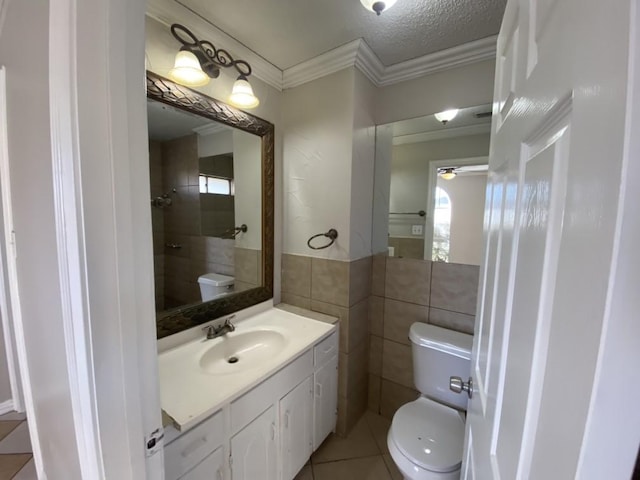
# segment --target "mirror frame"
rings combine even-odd
[[[181,110],[207,118],[223,124],[261,137],[262,153],[262,286],[229,295],[223,298],[184,306],[158,314],[156,318],[157,338],[162,338],[199,325],[273,298],[274,242],[274,125],[268,121],[247,113],[218,100],[178,84],[152,72],[146,71],[147,98],[164,103]]]

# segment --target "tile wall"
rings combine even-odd
[[[398,257],[420,259],[424,259],[424,238],[417,238],[395,237],[388,237],[388,246],[394,248],[394,257]]]
[[[368,394],[368,374],[369,344],[368,321],[371,289],[372,267],[372,256],[350,262],[322,259],[296,255],[282,254],[282,302],[310,310],[338,317],[340,322],[339,377],[338,422],[337,430],[339,435],[344,435],[355,425],[367,408]]]
[[[479,270],[478,266],[454,264],[374,255],[372,263],[372,276],[370,304],[369,347],[369,382],[368,405],[370,409],[390,419],[401,405],[415,399],[418,395],[413,382],[413,368],[410,343],[408,336],[410,325],[415,322],[425,322],[458,331],[473,334],[475,317]]]

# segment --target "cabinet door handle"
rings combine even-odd
[[[289,427],[289,419],[290,415],[289,411],[286,411],[284,415],[284,425],[287,430]]]
[[[200,439],[196,440],[190,444],[183,450],[181,454],[183,457],[187,457],[191,455],[196,451],[207,443],[207,441],[206,437],[201,437]]]
[[[322,395],[322,384],[318,383],[316,383],[316,395],[317,397],[321,397]]]
[[[274,440],[275,440],[276,434],[276,428],[275,423],[272,423],[271,426],[271,439]]]

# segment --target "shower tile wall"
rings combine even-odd
[[[370,409],[390,419],[401,405],[415,399],[418,395],[413,382],[413,367],[410,342],[408,336],[410,325],[415,322],[430,323],[441,327],[472,334],[474,329],[479,270],[478,266],[454,264],[375,255],[372,264],[372,293],[369,310],[369,385],[368,404]]]
[[[158,311],[189,303],[197,302],[201,299],[197,279],[202,274],[212,272],[234,276],[235,240],[200,236],[200,197],[198,179],[199,171],[197,141],[196,134],[177,139],[164,142],[150,141],[150,174],[152,199],[168,192],[172,201],[172,205],[164,208],[152,207],[152,225],[154,249],[156,305]],[[180,248],[172,248],[166,245],[176,245]]]
[[[351,262],[346,262],[284,254],[282,258],[282,302],[314,311],[338,317],[340,322],[338,422],[337,429],[338,434],[345,435],[355,424],[366,410],[368,394],[368,360],[369,356],[368,327],[369,303],[371,292],[372,258],[368,257]]]

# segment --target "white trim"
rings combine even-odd
[[[235,56],[248,62],[252,68],[252,75],[280,91],[283,83],[281,70],[218,28],[176,1],[158,0],[148,0],[146,9],[147,15],[168,27],[174,23],[180,23],[186,25],[198,38],[210,41],[217,46],[223,46]],[[180,47],[176,40],[176,53]]]
[[[439,72],[495,58],[497,36],[492,36],[385,67],[362,38],[355,40],[283,71],[282,89],[294,87],[336,72],[342,69],[355,66],[377,87],[387,86]]]
[[[397,145],[419,143],[448,138],[484,134],[490,133],[491,129],[491,122],[486,123],[466,126],[412,134],[397,136],[393,138],[393,146]]]
[[[2,317],[2,326],[11,392],[12,407],[21,412],[24,411],[24,401],[19,369],[19,362],[15,346],[15,334],[13,314],[16,309],[13,300],[12,290],[17,291],[17,282],[16,277],[12,277],[9,270],[16,271],[15,256],[15,250],[11,201],[11,193],[8,160],[8,153],[2,152],[0,169],[0,189],[2,214],[1,215],[2,225],[1,230],[4,236],[0,241],[0,313]],[[6,150],[8,143],[6,104],[6,71],[5,67],[0,67],[0,142]],[[16,293],[15,298],[19,298]]]
[[[7,401],[0,403],[0,415],[2,415],[15,411],[14,406],[14,404],[13,400],[7,400]]]
[[[9,282],[9,291],[12,310],[13,330],[15,341],[17,360],[24,397],[25,408],[29,422],[29,432],[36,470],[43,473],[42,454],[40,444],[37,419],[35,415],[33,397],[30,380],[31,378],[29,369],[19,292],[17,287],[18,283],[17,267],[14,253],[11,257],[7,256],[6,272]],[[5,228],[5,235],[4,244],[15,246],[13,240],[13,221],[10,191],[10,167],[8,147],[6,91],[6,71],[4,67],[0,67],[0,181],[2,200],[3,219]]]
[[[96,391],[90,328],[90,315],[86,290],[85,249],[82,227],[82,188],[78,166],[80,155],[77,134],[78,112],[76,69],[77,47],[76,29],[77,7],[75,0],[59,0],[51,5],[49,23],[57,28],[50,28],[49,39],[50,77],[49,81],[54,203],[62,315],[74,425],[79,453],[78,458],[83,478],[105,478],[96,407]]]

